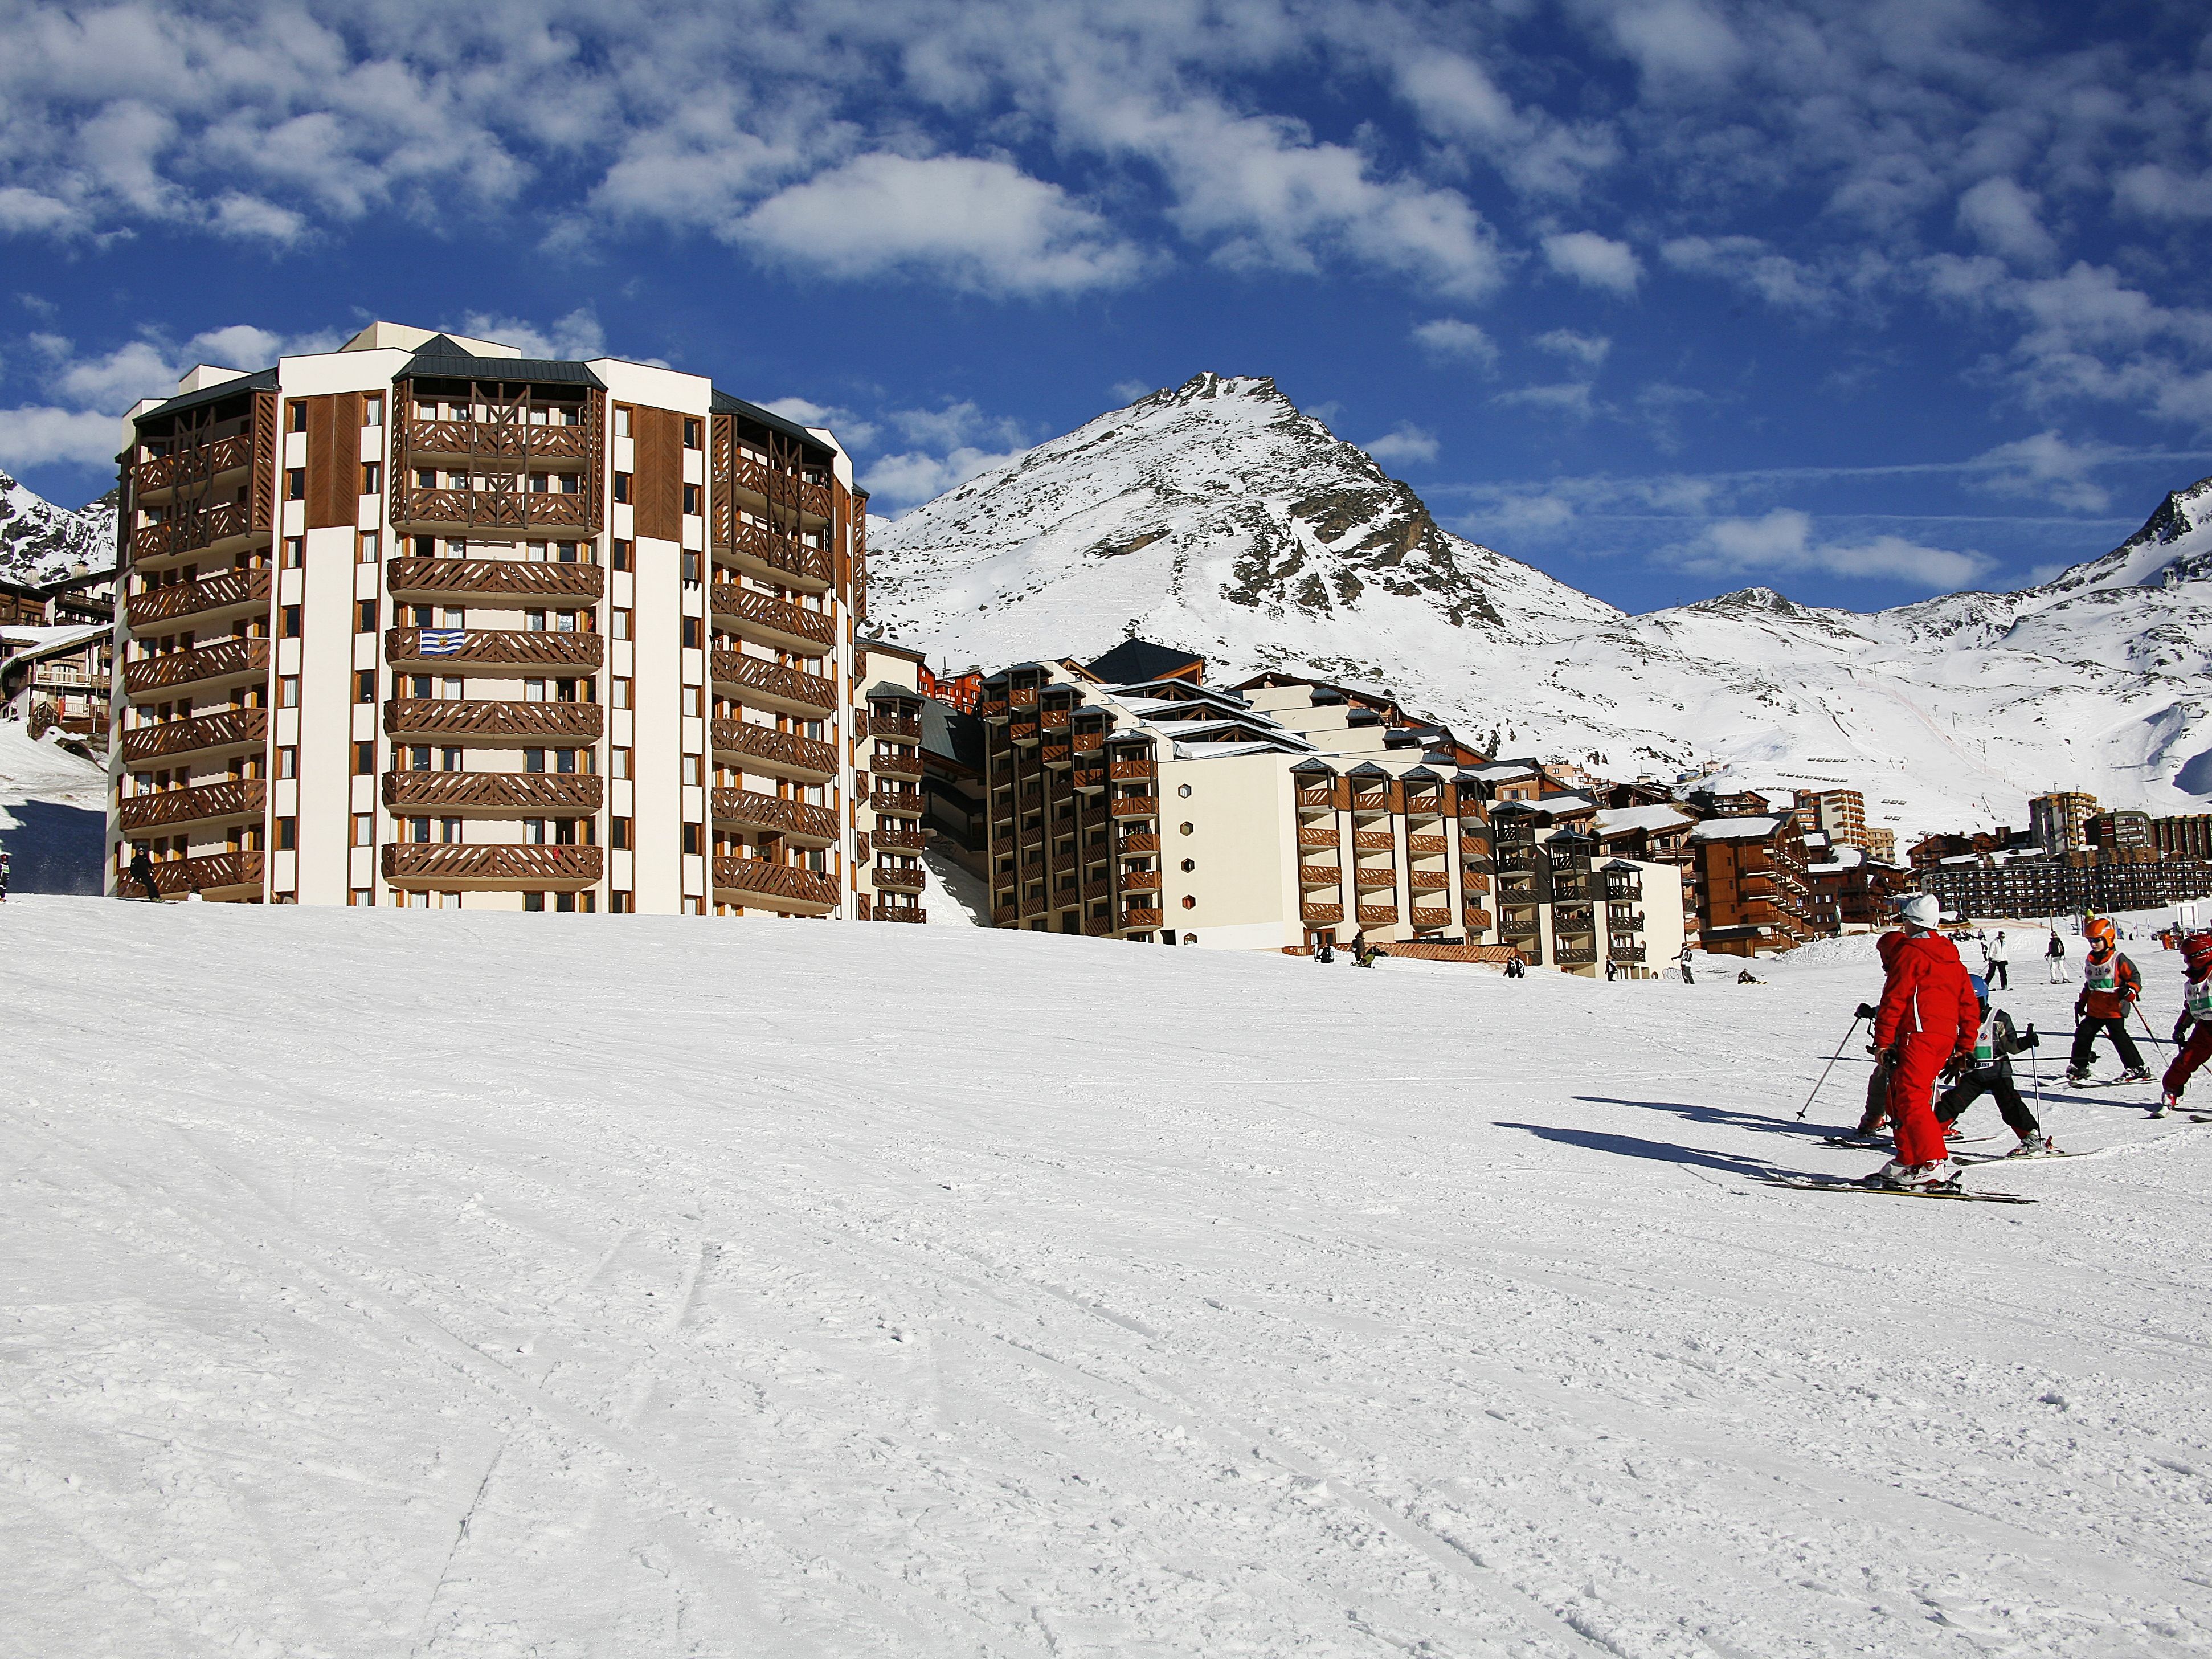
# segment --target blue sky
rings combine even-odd
[[[1446,525],[1633,610],[1764,581],[1808,600],[1869,609],[1958,586],[2005,586],[2106,549],[2212,459],[2212,33],[2200,5],[1731,4],[1723,0],[1506,0],[1498,4],[1228,0],[658,4],[29,5],[0,2],[0,468],[71,504],[106,487],[115,412],[202,359],[247,367],[333,343],[374,316],[489,333],[540,349],[657,358],[838,427],[885,513],[912,504],[1000,457],[1200,369],[1266,375],[1419,489]]]

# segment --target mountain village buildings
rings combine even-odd
[[[920,915],[914,908],[910,662],[856,639],[866,598],[866,499],[836,439],[732,396],[704,377],[621,361],[532,361],[507,346],[379,322],[331,353],[290,357],[256,374],[202,368],[125,418],[110,828],[112,886],[143,847],[161,894],[271,902],[805,915]]]

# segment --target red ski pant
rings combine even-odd
[[[1924,1040],[1907,1039],[1889,1080],[1887,1103],[1895,1126],[1896,1158],[1904,1164],[1919,1164],[1941,1161],[1948,1156],[1942,1128],[1933,1110],[1933,1092],[1939,1074],[1954,1050],[1950,1043]]]
[[[2200,1021],[2191,1025],[2186,1042],[2167,1069],[2162,1080],[2162,1089],[2166,1095],[2179,1097],[2183,1093],[2191,1075],[2212,1056],[2212,1024]]]

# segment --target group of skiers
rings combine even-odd
[[[1877,941],[1886,979],[1879,1006],[1861,1005],[1856,1014],[1874,1024],[1869,1050],[1876,1061],[1857,1135],[1871,1139],[1887,1121],[1894,1128],[1894,1157],[1871,1180],[1903,1188],[1943,1188],[1959,1177],[1945,1143],[1959,1117],[1984,1093],[1994,1097],[2004,1121],[2019,1139],[2012,1156],[2033,1156],[2057,1152],[2013,1081],[2012,1058],[2040,1046],[2033,1024],[2023,1031],[1990,1001],[1990,979],[2008,985],[2003,933],[1984,949],[1988,976],[1969,973],[1953,939],[1942,932],[1937,899],[1923,893],[1902,902],[1898,928]],[[2122,1082],[2148,1081],[2149,1073],[2125,1024],[2142,995],[2142,974],[2118,946],[2118,928],[2109,918],[2094,918],[2082,930],[2087,948],[2066,1079],[2076,1086],[2088,1080],[2097,1037],[2108,1037],[2124,1068]],[[2164,1117],[2178,1102],[2191,1076],[2212,1056],[2212,931],[2191,933],[2179,942],[2185,976],[2185,1006],[2172,1032],[2178,1054],[2166,1073],[2154,1117]],[[2066,953],[2055,929],[2045,954],[2056,969]]]

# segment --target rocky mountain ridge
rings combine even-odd
[[[54,505],[0,471],[0,579],[33,584],[60,579],[80,563],[94,570],[113,568],[119,492],[112,491],[75,511]]]
[[[1870,820],[1908,836],[1923,830],[2021,820],[2026,795],[2062,784],[2160,811],[2198,810],[2212,779],[2212,479],[2175,494],[2122,546],[2016,593],[1956,593],[1869,614],[1800,605],[1765,586],[1634,617],[1437,525],[1416,493],[1286,398],[1270,380],[1202,374],[1108,413],[877,528],[872,539],[872,611],[894,635],[939,658],[995,665],[1039,655],[1095,655],[1133,632],[1205,653],[1224,679],[1286,666],[1387,688],[1478,741],[1576,760],[1626,777],[1713,766],[1717,777],[1767,787],[1857,786],[1868,795]]]

